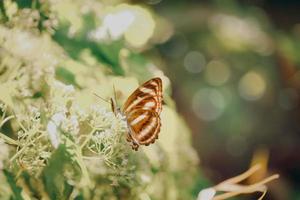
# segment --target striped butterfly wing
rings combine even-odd
[[[129,133],[126,141],[132,142],[132,149],[137,150],[140,145],[148,145],[155,142],[155,139],[157,139],[161,124],[159,115],[162,109],[162,82],[160,78],[153,78],[143,84],[133,92],[125,103],[123,108],[123,112],[126,116],[129,129]]]
[[[138,107],[145,108],[152,110],[159,114],[160,114],[162,107],[162,82],[160,78],[153,78],[143,84],[134,91],[128,98],[123,107],[123,113],[128,113],[132,110],[138,108]]]
[[[141,109],[135,109],[128,113],[127,117],[127,121],[130,133],[128,134],[127,139],[128,142],[132,142],[132,147],[134,150],[138,150],[139,145],[144,145],[148,146],[149,144],[154,143],[157,138],[158,140],[158,135],[160,131],[161,124],[159,115],[155,112],[151,110],[147,109],[139,108]]]

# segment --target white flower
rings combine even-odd
[[[58,128],[62,122],[65,118],[65,115],[62,113],[57,113],[53,115],[47,125],[47,130],[49,137],[50,141],[54,148],[57,148],[59,146],[60,142],[59,134],[58,132]]]
[[[53,83],[53,87],[55,90],[56,91],[62,94],[64,95],[62,96],[73,96],[75,91],[75,89],[73,85],[67,85],[59,81],[54,81]]]
[[[86,120],[88,116],[88,114],[85,109],[82,109],[78,104],[74,103],[72,106],[72,110],[74,114],[75,112],[76,116],[77,114],[78,120],[79,121],[81,122]]]
[[[38,108],[33,106],[29,106],[29,108],[28,108],[30,113],[30,117],[31,121],[38,122],[40,121],[40,112]]]
[[[73,115],[69,117],[64,119],[62,122],[61,127],[63,130],[64,131],[70,133],[74,135],[77,135],[79,132],[79,127],[78,116],[74,115]]]

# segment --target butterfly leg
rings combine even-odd
[[[139,147],[139,145],[133,141],[132,142],[131,146],[133,150],[137,151]]]
[[[127,134],[126,140],[127,142],[131,142],[131,146],[133,150],[137,151],[139,147],[139,144],[136,143],[131,136],[131,134]]]
[[[132,132],[133,132],[131,128],[128,123],[127,121],[128,130],[129,128],[128,133],[126,138],[127,142],[131,142],[131,146],[133,150],[137,151],[139,147],[139,145],[138,140],[137,142],[133,136],[132,137]]]

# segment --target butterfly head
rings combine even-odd
[[[120,112],[121,114],[121,110],[119,106],[118,108],[118,106],[115,99],[114,98],[110,98],[111,108],[115,115],[119,114]]]

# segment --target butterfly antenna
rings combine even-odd
[[[117,105],[117,98],[116,95],[117,97],[115,87],[113,83],[114,98],[114,99]]]
[[[95,93],[93,93],[95,96],[106,102],[110,104],[110,101],[103,98]]]

